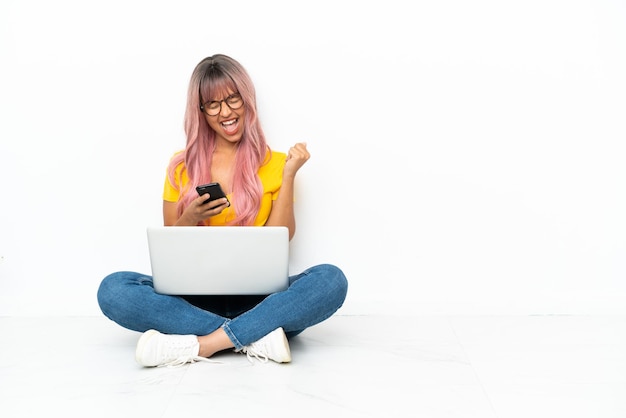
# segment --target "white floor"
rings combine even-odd
[[[576,418],[626,418],[626,317],[568,316],[433,316],[399,317],[337,315],[302,334],[291,342],[293,362],[287,365],[250,363],[244,354],[226,353],[216,357],[222,364],[198,363],[177,368],[141,368],[134,361],[134,349],[138,334],[121,328],[102,317],[36,318],[0,317],[0,416],[4,418],[23,417],[244,417],[343,417]]]

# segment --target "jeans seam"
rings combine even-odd
[[[232,331],[229,326],[230,320],[227,320],[222,326],[222,328],[226,333],[229,338],[234,345],[236,350],[239,350],[243,348],[243,346],[237,338]]]

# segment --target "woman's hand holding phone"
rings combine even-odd
[[[217,215],[230,206],[230,202],[217,182],[196,187],[199,197],[190,202],[176,224],[189,225],[195,225],[210,217]]]
[[[230,206],[230,203],[219,183],[210,183],[196,187],[199,197],[196,201],[199,205],[198,209],[206,215],[203,219],[210,216],[215,216],[225,209]],[[211,213],[211,211],[214,211],[219,208],[219,211]]]

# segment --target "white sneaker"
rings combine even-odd
[[[147,367],[178,366],[199,361],[212,361],[206,358],[198,356],[199,350],[199,344],[196,335],[171,335],[163,334],[155,330],[147,330],[139,339],[136,350],[136,361],[141,365]]]
[[[291,361],[290,348],[285,334],[283,328],[277,328],[277,329],[268,334],[257,341],[239,350],[247,354],[248,359],[252,362],[253,357],[265,364],[269,360],[279,363],[287,363]]]

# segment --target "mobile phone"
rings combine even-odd
[[[211,201],[222,198],[227,198],[224,192],[219,183],[215,182],[206,184],[195,187],[199,195],[209,193],[210,197],[205,203],[205,204]],[[227,200],[228,206],[230,206],[230,202]]]

